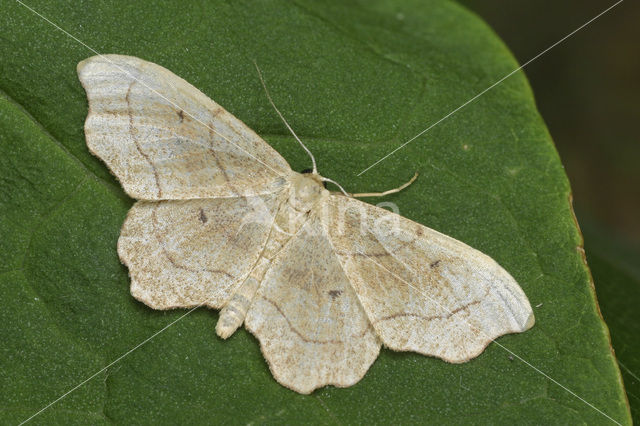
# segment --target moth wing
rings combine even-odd
[[[267,240],[278,207],[282,200],[282,194],[271,194],[263,196],[185,200],[173,200],[154,202],[138,201],[130,210],[124,224],[118,242],[118,252],[121,260],[129,269],[132,296],[155,309],[165,309],[196,306],[204,303],[213,308],[221,308],[245,279],[256,262]]]
[[[78,74],[89,100],[89,111],[85,124],[85,135],[90,151],[103,160],[120,181],[125,191],[133,198],[148,200],[205,198],[257,195],[276,191],[288,176],[290,168],[286,161],[251,129],[189,83],[161,66],[134,57],[117,55],[98,55],[78,63]]]
[[[325,205],[324,224],[341,264],[374,328],[385,346],[398,351],[412,351],[441,358],[452,363],[464,362],[479,355],[490,342],[501,335],[525,331],[534,325],[534,317],[527,297],[514,279],[491,258],[459,241],[388,211],[349,197],[332,195]]]
[[[378,356],[380,343],[364,311],[339,262],[318,218],[311,218],[289,241],[273,260],[247,314],[245,327],[259,339],[262,352],[269,365],[271,372],[278,382],[300,393],[307,394],[320,387],[330,384],[341,387],[351,386],[360,380]]]

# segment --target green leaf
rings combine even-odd
[[[87,110],[86,98],[74,72],[77,62],[95,53],[16,2],[3,1],[0,65],[0,245],[4,261],[0,266],[0,283],[3,299],[0,357],[0,422],[23,421],[106,366],[110,366],[33,419],[38,423],[263,423],[300,422],[325,423],[588,423],[631,422],[620,375],[609,345],[607,328],[600,317],[569,201],[570,187],[524,75],[519,72],[367,172],[356,174],[517,67],[508,50],[482,21],[455,3],[441,0],[394,2],[179,2],[73,2],[33,0],[28,5],[98,52],[134,55],[161,64],[186,79],[261,134],[298,170],[309,167],[309,160],[295,143],[268,104],[252,64],[255,58],[280,109],[316,155],[321,172],[354,192],[382,190],[405,182],[417,169],[422,175],[410,188],[385,200],[395,202],[403,215],[459,239],[492,256],[518,280],[535,308],[536,326],[526,333],[502,337],[476,359],[458,366],[433,358],[384,350],[360,384],[344,389],[327,387],[305,397],[283,388],[272,379],[255,339],[242,329],[224,343],[213,334],[217,312],[199,308],[117,362],[109,364],[184,314],[184,310],[161,312],[144,307],[129,295],[127,269],[119,263],[115,248],[120,228],[131,202],[104,165],[87,151],[82,129]],[[542,371],[575,395],[546,378]],[[505,347],[526,361],[512,357]]]

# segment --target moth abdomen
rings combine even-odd
[[[244,282],[238,290],[231,298],[220,312],[220,316],[216,325],[216,332],[221,338],[225,339],[232,335],[243,323],[254,296],[259,284],[255,278],[250,276]]]

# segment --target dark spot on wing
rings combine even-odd
[[[198,219],[203,223],[201,224],[205,224],[208,220],[207,216],[205,214],[203,209],[201,208],[199,211]]]
[[[184,111],[182,110],[180,110],[177,114],[179,118],[180,122],[183,122],[184,118]]]
[[[433,262],[430,265],[431,268],[434,268],[438,266],[441,262],[441,260],[437,260]]]
[[[332,290],[328,291],[329,296],[334,300],[342,294],[342,290]]]

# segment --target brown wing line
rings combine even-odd
[[[385,316],[377,319],[373,321],[374,324],[385,321],[392,320],[397,318],[406,317],[418,318],[427,321],[439,320],[444,319],[448,319],[462,311],[466,311],[470,307],[482,303],[482,299],[478,299],[463,305],[442,315],[426,316],[420,314],[412,313],[399,313]],[[483,298],[487,296],[490,290],[489,287],[483,296]]]
[[[164,233],[160,232],[158,229],[157,208],[159,207],[160,203],[155,203],[154,207],[152,211],[153,233],[160,246],[162,250],[163,254],[171,264],[173,266],[178,269],[184,270],[195,273],[203,271],[224,275],[232,279],[236,279],[236,277],[229,273],[223,270],[218,269],[214,269],[202,268],[200,270],[186,266],[176,261],[169,253],[166,247],[163,237],[166,237],[166,232]]]
[[[389,257],[394,257],[392,253],[388,251],[371,253],[356,252],[352,252],[340,251],[336,250],[336,254],[343,256],[353,256],[370,257],[374,258]],[[403,249],[408,247],[414,243],[418,239],[413,239],[406,242],[398,249]]]
[[[323,340],[319,339],[311,339],[307,337],[302,333],[295,327],[284,313],[278,304],[273,300],[262,295],[261,298],[271,304],[285,320],[290,328],[300,339],[306,343],[325,344],[341,344],[345,342],[345,340],[333,339],[327,339]],[[371,322],[369,320],[369,326],[363,330],[363,332],[359,334],[349,336],[349,338],[361,338],[365,336],[369,331],[373,329]]]
[[[131,105],[130,97],[133,86],[137,83],[137,80],[133,80],[129,85],[125,98],[127,105],[127,111],[129,122],[129,132],[132,140],[137,150],[147,162],[153,171],[155,183],[157,188],[157,197],[162,199],[162,189],[160,185],[159,174],[153,162],[150,158],[148,154],[144,152],[140,146],[137,133],[135,132],[134,119],[133,113]]]

